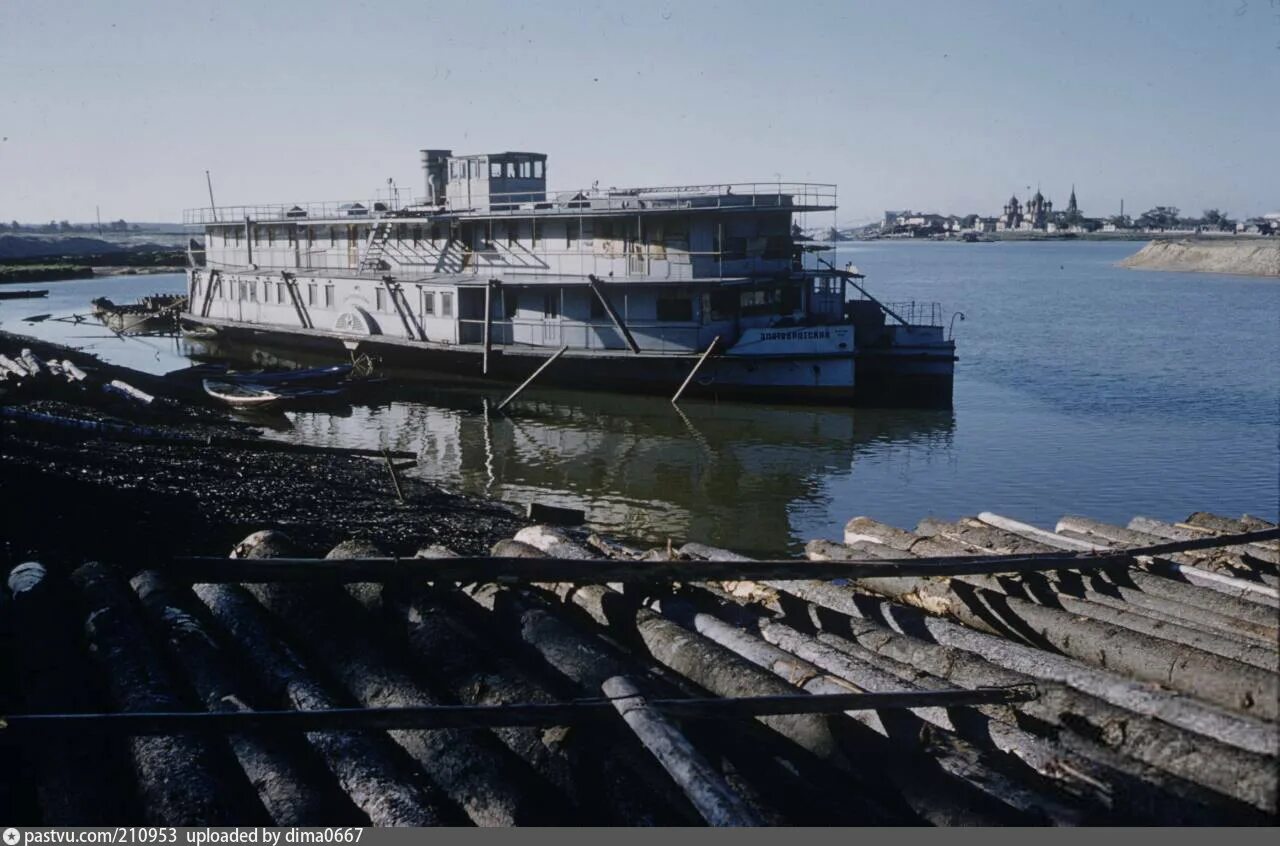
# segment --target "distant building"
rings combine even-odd
[[[1066,211],[1055,212],[1051,201],[1039,190],[1023,204],[1014,194],[1004,206],[1002,215],[996,219],[996,231],[1037,231],[1046,232],[1093,231],[1081,214],[1073,185]]]
[[[1004,206],[1003,215],[997,220],[997,227],[998,231],[1007,231],[1021,229],[1023,221],[1023,215],[1022,206],[1015,195],[1011,195],[1009,202]]]
[[[1038,188],[1036,193],[1027,203],[1024,212],[1023,228],[1034,230],[1048,231],[1049,224],[1053,221],[1052,202],[1046,199]]]

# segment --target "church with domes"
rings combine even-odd
[[[1057,231],[1067,229],[1082,220],[1073,185],[1065,212],[1054,212],[1052,201],[1046,198],[1038,188],[1033,196],[1024,203],[1020,202],[1016,195],[1011,196],[1003,209],[1003,214],[997,219],[996,226],[997,231]]]

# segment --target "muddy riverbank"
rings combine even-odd
[[[93,550],[94,557],[115,556],[124,565],[167,554],[225,549],[248,530],[265,527],[284,529],[320,551],[352,536],[376,542],[396,553],[410,555],[423,544],[442,543],[461,551],[481,551],[522,524],[510,508],[501,504],[460,496],[400,473],[401,503],[384,460],[350,455],[281,453],[207,443],[210,438],[258,439],[257,431],[209,406],[187,384],[105,364],[90,355],[0,332],[0,352],[11,356],[28,347],[42,358],[68,358],[90,374],[84,386],[51,382],[20,387],[4,382],[0,410],[42,414],[70,420],[141,426],[184,441],[150,442],[40,423],[16,414],[0,418],[0,511],[3,527],[0,560],[11,566],[36,551],[74,563]],[[157,396],[164,409],[137,409],[100,391],[101,382],[118,378]]]

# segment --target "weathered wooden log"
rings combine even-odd
[[[1121,578],[1113,571],[1109,570],[1099,575],[1114,583],[1129,582],[1145,593],[1195,605],[1225,616],[1243,620],[1253,624],[1274,627],[1280,617],[1274,610],[1260,606],[1256,603],[1173,579],[1136,570],[1130,570]],[[1058,530],[1072,530],[1101,538],[1105,541],[1124,546],[1140,546],[1160,542],[1159,537],[1079,516],[1064,516],[1057,525]],[[1190,562],[1194,560],[1184,555],[1175,553],[1167,557],[1168,564],[1193,566]]]
[[[927,624],[916,611],[866,597],[857,597],[819,583],[794,584],[797,594],[819,607],[842,606],[830,620],[818,613],[815,620],[833,634],[819,633],[818,641],[846,652],[850,646],[842,635],[851,636],[859,647],[889,656],[914,672],[927,672],[965,687],[1035,683],[1042,696],[1014,706],[979,706],[979,710],[998,722],[1013,725],[1053,725],[1053,737],[1070,757],[1096,761],[1103,769],[1069,760],[1062,770],[1095,783],[1113,797],[1119,813],[1130,811],[1147,820],[1169,819],[1168,796],[1195,803],[1198,807],[1179,808],[1187,822],[1206,822],[1220,817],[1226,803],[1214,797],[1217,793],[1271,814],[1275,809],[1277,779],[1272,757],[1259,751],[1248,751],[1116,706],[1057,682],[998,666],[971,652],[899,633],[878,622],[882,618],[914,632]],[[761,631],[770,642],[788,637],[787,628],[765,622]],[[984,725],[994,742],[1007,742],[1002,733]],[[784,646],[804,648],[804,641],[792,635]],[[1125,699],[1124,680],[1116,679],[1117,693]],[[1027,658],[1022,666],[1039,669],[1034,659]],[[1020,711],[1033,719],[1029,724],[1017,716]],[[1226,807],[1225,812],[1239,815],[1242,809]]]
[[[669,774],[709,825],[738,827],[759,825],[761,821],[671,721],[647,705],[641,692],[631,680],[624,676],[615,676],[606,680],[602,686],[603,692],[612,699],[624,721]]]
[[[843,544],[819,539],[808,541],[805,548],[807,559],[817,561],[854,561],[865,560],[869,561],[890,559],[900,557],[894,550],[881,544],[864,541]],[[691,546],[691,551],[697,548]]]
[[[1207,512],[1194,512],[1183,524],[1210,531],[1215,534],[1233,534],[1243,531],[1250,531],[1256,528],[1243,521],[1212,514]],[[1275,565],[1280,564],[1280,542],[1271,542],[1251,543],[1245,546],[1246,554],[1273,566],[1269,570],[1274,571]]]
[[[635,622],[609,618],[607,592],[614,597],[622,597],[602,586],[586,586],[572,592],[571,600],[576,604],[601,615],[607,625],[618,625],[623,633],[636,636],[655,660],[699,686],[720,696],[731,697],[765,695],[786,695],[794,692],[794,688],[769,674],[760,671],[729,650],[711,642],[646,608],[631,611]],[[826,718],[818,715],[780,715],[758,718],[762,723],[818,757],[847,770],[850,765],[831,731]]]
[[[226,654],[208,627],[196,616],[193,596],[170,585],[155,571],[145,571],[132,578],[131,583],[155,626],[165,633],[170,649],[207,709],[211,711],[250,711],[250,697],[238,683],[231,665],[235,658]],[[283,738],[256,733],[228,735],[227,741],[275,825],[283,826],[359,824],[360,814],[333,785],[318,781],[299,765],[297,752]]]
[[[980,522],[1060,549],[1074,549],[1080,551],[1102,551],[1108,549],[1109,545],[1073,539],[990,512],[982,512],[976,517]]]
[[[1122,584],[1100,585],[1104,590],[1094,590],[1095,581],[1075,574],[1066,573],[1049,577],[1029,576],[1023,579],[1027,596],[1057,605],[1074,613],[1081,613],[1081,601],[1088,601],[1090,618],[1118,625],[1266,669],[1277,670],[1279,661],[1274,628],[1235,621],[1179,602],[1146,595],[1141,591],[1127,588]],[[1110,610],[1101,611],[1100,606]]]
[[[544,525],[535,525],[520,529],[513,540],[535,547],[549,557],[576,559],[594,559],[600,556],[589,548],[572,540],[563,531]]]
[[[1002,803],[1031,821],[1061,825],[1079,825],[1088,815],[1076,801],[1057,792],[1047,780],[1037,786],[1034,775],[1023,767],[1020,759],[1003,757],[1010,749],[1002,748],[996,753],[981,750],[955,735],[929,752],[931,757],[949,774],[997,803]],[[844,658],[821,665],[809,660],[811,653],[801,654],[766,638],[759,639],[712,616],[700,613],[693,621],[697,631],[789,679],[804,679],[800,686],[812,693],[830,692],[848,687],[863,691],[921,690],[920,686],[893,678],[878,668]],[[923,735],[939,740],[939,734],[919,724],[921,720],[953,735],[956,729],[945,708],[914,708],[911,714],[880,712],[877,716],[879,731],[892,741]],[[1060,766],[1064,759],[1046,753],[1040,762],[1048,772],[1050,759]],[[1023,752],[1038,746],[1024,737]],[[916,774],[904,770],[902,780],[916,780]],[[829,651],[825,657],[835,658]]]
[[[915,578],[859,579],[859,586],[936,614],[951,617],[979,631],[1011,637],[1042,648],[1046,647],[1106,667],[1121,669],[1140,679],[1165,684],[1193,695],[1267,719],[1275,719],[1280,708],[1280,676],[1262,666],[1223,658],[1199,649],[1177,649],[1167,640],[1108,621],[1104,607],[1073,600],[1068,612],[970,583],[980,577],[964,577],[944,581]],[[919,548],[920,541],[911,541],[892,531],[874,528],[874,522],[862,517],[861,531],[877,531],[881,536]],[[991,516],[1011,531],[1021,524],[984,513],[983,523]],[[1089,614],[1088,619],[1075,616],[1083,611]],[[1053,535],[1040,529],[1036,534]]]
[[[1193,608],[1156,609],[1145,606],[1160,603],[1157,599],[1142,605],[1132,604],[1095,592],[1067,576],[1045,573],[1023,573],[1017,578],[999,578],[988,575],[953,576],[953,581],[979,589],[991,591],[1067,612],[1079,618],[1122,628],[1268,670],[1276,670],[1280,657],[1266,646],[1235,633],[1224,633],[1189,625],[1197,615]],[[970,542],[960,540],[961,528],[930,520],[928,526],[937,533],[912,543],[912,553],[932,555],[977,555],[988,550],[974,544],[984,542],[996,547],[1019,546],[1021,554],[1038,554],[1033,547],[1046,537],[1062,542],[1059,536],[995,515],[985,514],[986,522],[995,521],[1002,525],[993,531],[1013,532],[1016,527],[1026,531],[1022,542],[1012,541],[1005,543],[991,537],[992,530],[977,529],[964,532]]]
[[[25,365],[18,360],[13,359],[6,355],[0,353],[0,367],[7,373],[16,379],[22,380],[31,378],[33,374]]]
[[[851,545],[863,541],[882,544],[898,550],[908,551],[919,538],[910,532],[861,516],[855,516],[847,522],[844,532],[844,542]]]
[[[103,385],[103,390],[145,406],[149,406],[154,403],[155,397],[121,380],[114,380]]]
[[[253,796],[247,785],[230,786],[220,766],[220,752],[208,738],[192,736],[155,736],[133,738],[128,745],[144,818],[151,825],[232,825],[266,817],[261,808],[244,807],[237,802],[243,795]],[[116,570],[93,562],[73,571],[71,578],[79,592],[86,615],[85,629],[93,652],[102,670],[118,709],[126,711],[152,711],[177,710],[183,707],[167,674],[162,656],[149,640],[137,612],[133,595]]]
[[[1280,596],[1268,586],[1227,575],[1222,572],[1203,569],[1199,567],[1174,564],[1158,557],[1148,560],[1140,560],[1145,570],[1157,575],[1216,591],[1260,605],[1269,610],[1280,609]]]
[[[1071,576],[1098,593],[1132,602],[1146,613],[1156,612],[1161,616],[1192,627],[1259,640],[1269,645],[1275,642],[1275,613],[1252,602],[1186,582],[1181,578],[1171,578],[1170,567],[1180,569],[1192,558],[1175,552],[1167,557],[1138,559],[1139,567],[1110,567],[1087,572],[1082,570]],[[1091,541],[1111,543],[1120,546],[1158,544],[1162,539],[1078,517],[1064,517],[1057,525],[1058,533],[1067,532]],[[1004,530],[989,529],[984,533],[994,538],[991,544],[984,544],[969,536],[976,548],[989,552],[1001,548],[1000,539],[1020,537]],[[1054,547],[1023,539],[1033,551],[1050,552]],[[1060,570],[1056,578],[1064,577]]]
[[[512,539],[505,539],[497,542],[491,550],[492,554],[497,557],[514,558],[542,558],[546,555],[535,546]]]
[[[761,657],[760,652],[773,649],[763,642],[722,644],[667,617],[603,586],[582,586],[566,592],[566,599],[589,613],[596,621],[608,625],[620,637],[644,647],[654,659],[680,675],[721,696],[744,696],[792,692],[798,687],[811,693],[851,692],[854,688],[818,673],[788,673],[785,668]],[[917,813],[938,825],[1006,819],[1012,812],[1008,806],[992,800],[932,760],[916,755],[905,755],[891,760],[892,786]],[[758,718],[763,722],[777,720],[770,727],[808,751],[847,771],[857,771],[855,750],[866,753],[867,747],[877,750],[879,760],[890,754],[867,730],[887,737],[891,735],[878,713],[848,713],[849,717],[862,724],[864,734],[850,734],[851,727],[842,727],[839,735],[829,720],[799,719],[799,715],[783,718]]]
[[[1072,808],[1059,802],[1050,805],[1052,818],[1063,824],[1082,819],[1083,809],[1092,806],[1092,814],[1113,805],[1117,793],[1114,772],[1022,729],[1007,706],[985,707],[976,710],[925,708],[913,710],[922,719],[984,747],[990,745],[1028,765],[1050,784],[1085,802],[1084,808]],[[787,626],[752,605],[733,614],[737,623],[762,636],[764,640],[866,690],[922,689],[927,690],[965,690],[961,687],[842,638],[834,646]],[[1032,678],[1020,677],[1011,682],[1015,685],[1039,686]],[[685,593],[716,595],[717,591],[702,587]],[[1149,794],[1158,793],[1141,782],[1137,784]],[[1037,793],[1020,788],[1030,801]],[[717,613],[724,613],[724,599],[718,602]],[[1006,719],[987,719],[992,711]],[[1023,772],[1023,782],[1030,774]]]
[[[722,696],[783,694],[790,691],[786,685],[759,671],[728,651],[708,642],[648,609],[636,609],[619,594],[599,585],[590,585],[562,595],[586,610],[602,625],[611,625],[608,604],[611,599],[621,607],[623,619],[619,620],[626,635],[637,634],[656,660],[704,688]],[[824,718],[811,715],[784,715],[759,720],[821,758],[847,765]],[[562,533],[542,526],[517,533],[517,539],[535,546],[548,555],[571,553],[573,557],[592,558],[597,557],[585,547],[574,548]],[[743,673],[735,677],[734,669]],[[610,672],[609,676],[626,674]]]
[[[1280,528],[1229,537],[1209,537],[1126,551],[1030,554],[1014,556],[945,555],[950,545],[918,536],[910,547],[913,556],[869,562],[832,562],[830,566],[815,566],[815,562],[788,560],[717,562],[695,565],[668,555],[646,556],[643,561],[583,558],[591,552],[577,543],[566,549],[572,557],[551,557],[536,561],[487,556],[462,557],[428,565],[409,559],[381,557],[326,561],[304,558],[280,558],[250,563],[200,556],[176,558],[175,578],[208,582],[273,582],[344,583],[413,577],[436,582],[455,582],[471,580],[533,583],[670,582],[674,581],[789,578],[858,578],[870,576],[956,576],[974,574],[1021,573],[1065,569],[1093,569],[1131,563],[1140,556],[1155,556],[1192,548],[1206,548],[1240,541],[1280,537]],[[1252,590],[1272,591],[1265,586],[1249,583]]]
[[[1280,730],[1273,724],[1231,713],[1153,685],[1140,683],[1106,670],[1097,669],[1073,659],[962,626],[917,610],[818,582],[794,582],[779,586],[800,599],[851,617],[883,621],[900,633],[920,633],[938,644],[974,654],[999,667],[1068,686],[1122,708],[1258,754],[1273,754],[1280,740]],[[1116,729],[1104,727],[1101,738]]]
[[[467,820],[433,785],[409,771],[398,748],[381,732],[308,732],[307,741],[318,752],[353,803],[377,826],[428,826],[463,823]],[[292,648],[278,639],[263,609],[241,587],[199,584],[192,589],[237,646],[256,682],[280,704],[302,710],[319,710],[340,707],[344,703],[315,680]]]
[[[1019,581],[982,577],[963,578],[966,582],[1064,609],[1089,618],[1122,626],[1268,669],[1277,667],[1275,626],[1256,626],[1226,618],[1197,606],[1146,594],[1125,586],[1123,579],[1135,577],[1156,582],[1160,578],[1139,574],[1127,577],[1127,571],[1117,568],[1108,572],[1118,574],[1115,581],[1105,584],[1098,573],[1050,572],[1023,575]],[[976,552],[996,554],[1011,551],[1034,553],[1050,551],[1048,546],[999,529],[926,520],[928,530],[940,537],[959,543]]]
[[[393,651],[369,629],[367,615],[348,595],[331,586],[253,585],[248,590],[290,629],[334,678],[365,707],[390,707],[438,704],[439,699],[422,685],[394,658]],[[389,734],[477,825],[545,824],[570,819],[567,802],[486,730],[441,729],[428,731],[396,730]],[[358,551],[351,547],[334,553],[345,554]]]
[[[438,592],[367,583],[348,586],[348,593],[406,641],[413,655],[458,701],[475,705],[489,705],[551,703],[558,701],[543,687],[533,682],[520,668],[495,656]],[[656,801],[631,774],[620,770],[611,757],[599,755],[604,746],[594,743],[607,736],[593,727],[571,728],[509,727],[494,729],[497,737],[573,802],[576,821],[621,824],[656,823],[664,818]],[[420,549],[416,557],[453,557],[454,552],[440,546]],[[577,773],[593,773],[600,777],[584,780]],[[616,790],[619,785],[628,788],[624,794]]]
[[[1162,639],[1127,628],[1078,617],[1068,612],[953,580],[948,583],[918,579],[862,579],[858,584],[874,592],[911,604],[938,615],[949,616],[976,630],[1012,637],[1102,666],[1121,670],[1141,679],[1161,683],[1206,700],[1266,719],[1277,719],[1280,682],[1275,672],[1194,649],[1182,648]]]
[[[1055,549],[1040,542],[992,527],[977,520],[963,520],[948,522],[933,518],[925,518],[918,523],[915,534],[922,536],[939,536],[991,554],[1024,554],[1046,552]]]
[[[1235,546],[1225,543],[1211,548],[1192,548],[1162,556],[1160,563],[1167,567],[1170,562],[1184,566],[1194,566],[1219,575],[1213,582],[1219,581],[1224,577],[1233,581],[1221,581],[1224,586],[1234,586],[1252,593],[1259,593],[1272,598],[1276,597],[1274,572],[1259,571],[1260,561],[1248,555],[1248,550],[1258,548],[1250,544]],[[1070,537],[1071,531],[1042,534],[1043,530],[1005,518],[999,518],[1007,523],[1010,530],[1029,536],[1040,536],[1047,543],[1062,549],[1076,549],[1078,543],[1097,544],[1101,541],[1090,532],[1083,537]],[[1154,531],[1144,534],[1155,543],[1174,541],[1192,541],[1212,538],[1218,533],[1189,526],[1174,526],[1156,521],[1149,521],[1149,527]],[[1139,557],[1140,563],[1146,564],[1152,559],[1145,555]],[[1134,522],[1149,520],[1140,517],[1131,522],[1131,531]]]
[[[1259,552],[1266,555],[1266,547],[1259,548],[1251,543],[1235,545],[1228,545],[1214,550],[1214,554],[1199,556],[1202,566],[1241,575],[1258,575],[1257,564],[1262,562],[1252,555]],[[1172,524],[1151,518],[1139,516],[1129,521],[1128,528],[1174,541],[1189,541],[1214,537],[1217,533],[1212,530],[1187,524]],[[1272,586],[1271,596],[1275,593],[1273,581]]]
[[[68,359],[62,360],[62,366],[66,373],[70,381],[81,382],[87,380],[87,374],[77,365]]]
[[[40,377],[46,375],[46,371],[41,361],[29,348],[25,348],[20,351],[20,360],[33,377]]]
[[[715,732],[700,733],[699,743],[705,747],[726,735],[728,740],[719,753],[755,780],[769,785],[771,796],[790,808],[799,808],[795,820],[823,820],[836,824],[885,824],[917,819],[907,808],[888,803],[878,793],[874,802],[867,789],[876,787],[851,781],[846,772],[829,767],[819,760],[794,755],[797,747],[773,732],[752,726],[717,723]],[[637,665],[598,637],[586,633],[565,621],[539,600],[525,592],[490,584],[466,586],[462,594],[528,647],[550,668],[570,681],[580,690],[597,689],[611,675],[638,673]],[[658,776],[657,780],[645,779],[654,790],[669,791],[669,806],[680,811],[687,821],[699,818],[680,791],[672,789],[666,774],[656,767],[636,769],[643,776]]]
[[[1115,705],[1258,754],[1273,755],[1280,746],[1280,726],[1245,716],[1103,670],[1071,658],[958,625],[923,612],[822,582],[812,581],[771,582],[775,589],[847,616],[887,620],[900,632],[924,632],[939,644],[971,652],[1000,667],[1066,685]],[[701,545],[700,555],[719,555],[730,561],[743,557],[734,553]],[[692,554],[693,546],[686,544],[681,550]]]
[[[89,672],[76,643],[74,623],[66,601],[43,565],[28,561],[13,568],[8,577],[16,675],[26,707],[33,713],[73,713],[97,710],[85,680]],[[103,826],[119,820],[118,808],[126,801],[112,767],[117,757],[108,743],[99,735],[83,734],[75,736],[56,736],[43,741],[38,748],[27,747],[24,753],[35,774],[35,787],[43,818],[49,824]]]
[[[1280,607],[1275,590],[1254,580],[1236,577],[1252,575],[1253,569],[1226,545],[1209,548],[1188,548],[1160,553],[1156,556],[1138,555],[1139,566],[1157,575],[1189,583],[1272,607]],[[1138,546],[1174,541],[1202,541],[1213,535],[1179,528],[1171,525],[1139,517],[1131,521],[1127,531],[1142,537],[1144,542]],[[1097,537],[1075,538],[1095,543],[1105,542],[1114,545],[1133,545],[1123,536],[1111,531],[1090,530],[1084,534]],[[1047,543],[1061,549],[1071,548],[1072,539],[1061,533],[1054,533],[1044,539]],[[1162,532],[1147,531],[1139,526]]]

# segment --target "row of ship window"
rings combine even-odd
[[[802,295],[799,286],[742,290],[721,290],[702,295],[702,318],[717,321],[740,316],[771,314],[789,314],[802,309]],[[260,281],[237,280],[224,286],[224,280],[218,277],[214,283],[214,296],[222,298],[225,290],[227,299],[245,302],[259,302],[258,285],[262,287],[261,302],[294,305],[287,282],[281,281]],[[693,320],[693,301],[689,295],[676,295],[655,300],[657,320],[684,322]],[[421,290],[420,312],[424,315],[453,316],[453,292]],[[335,285],[308,283],[304,286],[306,306],[334,307]],[[542,311],[545,318],[558,318],[561,313],[561,291],[548,291],[541,294]],[[391,312],[395,310],[387,288],[379,287],[375,289],[375,309],[380,312]],[[514,318],[521,300],[514,292],[503,296],[506,319]],[[596,297],[590,299],[590,320],[600,320],[606,317],[605,309]],[[299,285],[299,297],[303,286]]]
[[[214,282],[213,294],[214,298],[223,298],[245,302],[259,302],[259,285],[261,285],[261,302],[294,305],[287,282],[281,281],[250,281],[244,280],[228,281],[224,286],[224,280],[218,277]],[[421,312],[426,315],[437,314],[436,302],[438,296],[440,316],[451,317],[453,313],[453,292],[435,292],[423,290],[421,298]],[[332,283],[321,286],[316,283],[306,283],[305,288],[305,305],[313,306],[333,307],[335,300],[335,287]],[[377,311],[386,312],[393,311],[386,288],[375,288],[375,307]],[[301,290],[304,286],[299,285],[299,296],[303,295]]]
[[[368,228],[359,226],[329,227],[260,224],[251,228],[253,246],[297,245],[301,231],[309,247],[327,237],[330,247],[337,247],[339,242],[364,242],[368,236]],[[602,220],[567,220],[562,230],[566,249],[577,239],[584,247],[592,246],[595,236],[610,242],[615,239],[631,242],[636,239],[636,229],[630,222]],[[508,246],[514,246],[521,235],[527,234],[534,246],[549,236],[547,224],[533,220],[526,234],[518,225],[490,222],[485,229],[462,231],[464,243],[477,243],[480,248],[492,248],[497,243],[505,240]],[[688,222],[680,218],[666,221],[655,221],[647,228],[645,242],[652,246],[664,246],[676,249],[688,249]],[[451,238],[448,228],[438,224],[418,224],[396,223],[388,235],[397,241],[411,241],[415,247],[428,239],[434,247],[441,238]],[[238,226],[221,230],[221,241],[224,246],[240,246],[246,241],[244,227]],[[784,257],[791,246],[788,238],[772,236],[764,258]],[[747,238],[728,238],[726,252],[739,251],[746,255]],[[712,252],[719,252],[718,242]]]
[[[492,161],[488,161],[488,174],[491,179],[509,178],[536,179],[544,179],[544,162],[540,160]],[[450,164],[449,172],[450,178],[454,180],[475,178],[484,175],[484,163],[479,160],[452,160]]]

